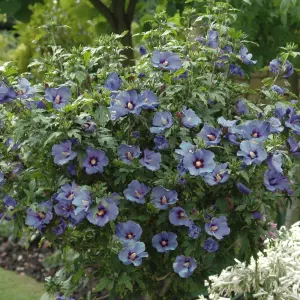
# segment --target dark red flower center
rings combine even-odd
[[[95,157],[91,157],[89,161],[90,165],[94,166],[97,165],[98,161],[99,160]]]
[[[135,236],[136,235],[132,232],[130,232],[126,234],[126,238],[129,239],[133,239]]]
[[[160,243],[162,247],[164,247],[168,246],[168,240],[162,240],[161,243]]]
[[[56,104],[60,104],[62,101],[61,102],[62,97],[59,95],[58,94],[55,98],[55,102]]]
[[[128,259],[132,260],[132,261],[136,260],[138,256],[137,255],[135,252],[131,253],[130,251],[128,254]]]
[[[211,231],[216,232],[214,231],[218,230],[218,226],[214,225],[211,225],[210,228]]]
[[[127,109],[132,110],[133,110],[135,106],[133,102],[129,101],[126,106]]]
[[[98,210],[97,216],[102,217],[107,213],[106,209],[102,208]]]
[[[198,159],[193,162],[195,163],[193,163],[196,169],[203,168],[204,166],[204,162],[205,161],[201,160]]]
[[[216,135],[212,133],[210,134],[208,134],[207,137],[210,141],[215,141],[216,139]]]
[[[221,181],[223,177],[223,175],[218,173],[217,175],[216,173],[215,179],[217,182]]]
[[[133,160],[133,153],[131,152],[126,152],[126,155],[127,159],[132,160]]]
[[[43,212],[39,212],[38,214],[40,219],[45,219],[46,215],[47,214]]]
[[[160,201],[161,204],[164,205],[168,203],[168,198],[167,200],[166,196],[163,196]]]
[[[255,138],[259,138],[260,137],[260,133],[258,131],[254,130],[252,133],[252,137]]]
[[[178,217],[181,219],[185,219],[186,217],[185,213],[183,212],[185,211],[179,211],[178,213]]]
[[[249,153],[249,157],[253,159],[254,159],[258,156],[257,155],[256,151],[250,151]]]

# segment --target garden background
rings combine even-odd
[[[142,33],[149,30],[160,14],[166,12],[168,26],[182,26],[182,19],[187,9],[192,9],[200,15],[207,13],[206,4],[211,1],[159,0],[38,0],[0,0],[0,60],[3,65],[12,61],[19,74],[25,74],[33,84],[42,80],[42,73],[38,68],[38,62],[52,51],[49,45],[63,48],[71,52],[75,49],[81,50],[85,47],[95,47],[99,38],[104,37],[113,33],[118,35],[116,39],[125,47],[122,52],[127,58],[121,63],[128,68],[134,68],[135,62],[148,51]],[[247,35],[247,48],[257,62],[251,68],[245,65],[246,75],[242,78],[237,78],[235,82],[249,84],[249,90],[263,88],[266,82],[262,79],[271,76],[268,64],[282,52],[282,47],[293,44],[300,45],[300,0],[227,0],[236,10],[236,16],[231,25],[237,32],[242,31]],[[42,283],[48,276],[53,276],[61,266],[61,256],[64,255],[64,263],[71,265],[77,254],[70,248],[64,251],[52,247],[50,242],[38,235],[16,236],[12,223],[1,220],[0,235],[0,264],[4,269],[16,271],[23,277],[13,277],[7,281],[20,281],[18,295],[14,295],[16,289],[12,289],[5,280],[0,279],[0,292],[11,293],[4,299],[39,299],[39,295],[44,293],[43,287],[26,280],[29,275]],[[294,179],[292,202],[286,202],[285,198],[276,197],[276,216],[273,220],[279,229],[282,225],[289,227],[300,219],[300,194],[299,167],[296,162],[291,170]],[[288,79],[280,78],[276,81],[277,85],[288,88],[295,96],[299,96],[300,82],[299,74],[300,64],[300,56],[288,57],[294,68],[294,72]],[[249,92],[248,100],[258,103],[261,99],[259,95]],[[97,285],[99,292],[109,288],[109,282],[103,282]],[[196,27],[192,30],[195,38],[206,34]],[[132,290],[132,283],[124,277],[124,285],[127,289]],[[89,282],[85,287],[86,292],[95,287],[95,282]],[[4,274],[1,278],[10,278],[13,274],[0,270]],[[85,73],[76,73],[76,77],[85,76]],[[31,291],[36,295],[29,295]],[[299,47],[292,50],[298,51]],[[4,67],[1,71],[4,75]]]

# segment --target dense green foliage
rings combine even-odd
[[[1,78],[7,85],[19,89],[17,78],[26,77],[32,82],[38,82],[35,86],[36,94],[28,99],[18,99],[0,106],[1,120],[3,119],[1,151],[4,157],[0,165],[6,181],[3,186],[3,198],[7,193],[17,200],[16,210],[4,213],[15,215],[15,232],[20,235],[24,230],[36,235],[37,229],[23,225],[28,219],[28,208],[35,212],[41,202],[49,201],[56,206],[56,192],[65,184],[74,181],[91,192],[93,201],[92,208],[106,197],[110,197],[116,191],[119,195],[119,216],[102,227],[97,227],[86,219],[72,227],[69,218],[64,219],[69,225],[62,235],[56,236],[53,231],[61,220],[54,211],[49,224],[42,228],[42,236],[64,253],[71,248],[78,254],[72,263],[68,262],[58,276],[47,281],[48,293],[62,291],[68,296],[86,285],[88,280],[98,281],[94,293],[106,290],[114,300],[118,296],[137,299],[141,296],[181,299],[205,293],[204,280],[233,262],[234,257],[247,261],[263,247],[263,237],[267,235],[270,229],[267,221],[254,219],[252,213],[258,210],[270,220],[276,214],[276,199],[290,200],[287,193],[270,193],[263,184],[267,163],[245,166],[237,154],[239,147],[226,140],[226,127],[222,131],[220,144],[208,146],[197,134],[205,123],[218,127],[217,119],[222,116],[229,120],[238,120],[241,124],[258,118],[257,114],[265,121],[274,115],[275,104],[280,101],[288,105],[295,96],[287,91],[283,97],[271,89],[280,75],[265,79],[261,91],[255,91],[239,81],[231,69],[233,65],[240,69],[241,61],[240,49],[247,42],[244,34],[231,26],[236,17],[234,9],[226,2],[205,1],[205,13],[199,16],[191,9],[185,11],[178,27],[168,22],[165,13],[156,15],[150,31],[138,34],[148,53],[138,58],[135,67],[123,67],[122,45],[120,41],[124,35],[104,35],[95,41],[95,46],[64,47],[48,25],[42,26],[47,33],[43,42],[48,51],[29,65],[30,69],[35,76],[32,81],[29,74],[20,75],[12,62],[1,66]],[[108,108],[116,105],[110,91],[103,86],[111,72],[117,72],[122,80],[121,90],[154,91],[159,103],[158,112],[168,111],[173,115],[174,124],[163,133],[171,147],[162,151],[160,169],[153,172],[142,166],[136,158],[129,166],[118,157],[117,150],[120,144],[138,145],[142,149],[154,149],[153,134],[149,133],[155,111],[144,110],[138,115],[130,114],[113,121]],[[143,205],[130,202],[123,197],[123,192],[131,181],[136,179],[151,187],[161,186],[178,192],[179,198],[177,205],[184,208],[189,218],[203,230],[198,240],[188,236],[186,226],[172,226],[169,221],[169,210],[160,210],[148,201]],[[208,185],[202,176],[194,176],[185,171],[181,178],[177,170],[178,160],[175,151],[183,141],[192,143],[197,148],[212,151],[215,155],[217,163],[228,163],[230,178],[225,184]],[[128,220],[138,222],[143,229],[141,241],[145,243],[149,257],[138,267],[124,265],[117,257],[123,246],[115,236],[116,223]],[[211,219],[226,216],[231,233],[218,241],[220,251],[212,253],[203,250],[204,243],[209,236],[204,229]],[[270,155],[278,151],[283,155],[283,167],[285,175],[293,164],[289,157],[286,142],[291,130],[286,129],[280,134],[269,134],[263,146]],[[66,165],[55,165],[51,151],[53,146],[75,138],[72,150],[78,154],[74,160],[75,174],[69,175]],[[88,146],[104,151],[110,161],[103,172],[88,176],[83,166]],[[151,244],[152,236],[163,231],[172,231],[178,235],[178,247],[173,251],[159,254]],[[173,72],[167,69],[156,68],[151,59],[155,50],[174,52],[182,59],[182,66]],[[44,100],[46,88],[55,88],[68,86],[72,92],[72,100],[59,110]],[[184,279],[174,273],[172,267],[177,255],[183,255],[194,258],[199,265],[191,277]],[[182,126],[183,106],[193,109],[202,120],[202,124],[190,129]],[[219,33],[218,47],[209,47],[195,39],[195,32],[200,31],[207,43],[207,32],[212,29]],[[285,63],[287,59],[298,55],[291,45],[281,50],[280,59]],[[242,98],[250,113],[239,115],[235,104]],[[89,117],[97,126],[94,132],[86,132],[83,125]],[[254,191],[245,196],[235,185],[241,181]],[[251,94],[259,96],[258,104],[249,101]],[[35,109],[36,101],[43,101],[44,108]],[[24,170],[14,172],[21,161]],[[233,51],[224,52],[224,46],[231,46]],[[245,66],[246,77],[251,70],[251,66]],[[137,130],[141,133],[139,139],[132,134]],[[12,136],[15,142],[4,144]],[[68,28],[54,27],[62,32]],[[292,105],[297,108],[298,100]],[[184,184],[177,179],[187,180]],[[220,61],[225,65],[219,68]]]

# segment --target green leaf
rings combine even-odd
[[[63,134],[63,132],[53,132],[45,142],[44,145],[45,146],[54,139],[58,138],[59,136]]]
[[[125,31],[124,32],[120,34],[116,34],[114,35],[116,39],[120,39],[124,37],[129,31],[127,30]]]
[[[101,279],[100,278],[100,283],[96,286],[95,291],[98,292],[99,292],[103,290],[108,287],[111,283],[112,279],[105,277]]]
[[[245,204],[241,204],[243,205],[238,205],[240,206],[236,207],[235,211],[242,211],[246,209],[246,205]]]
[[[243,2],[248,3],[246,4],[252,5],[251,1],[249,0],[243,0]]]
[[[96,110],[94,116],[95,119],[98,124],[102,127],[104,127],[106,125],[110,118],[110,116],[108,108],[104,106],[99,106]]]

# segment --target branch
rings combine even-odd
[[[116,29],[116,24],[113,13],[112,13],[108,7],[99,0],[89,0],[94,6],[107,20],[114,29]]]
[[[135,10],[137,2],[137,0],[130,0],[127,10],[127,14],[128,20],[130,23],[133,21],[134,13],[135,15]]]

